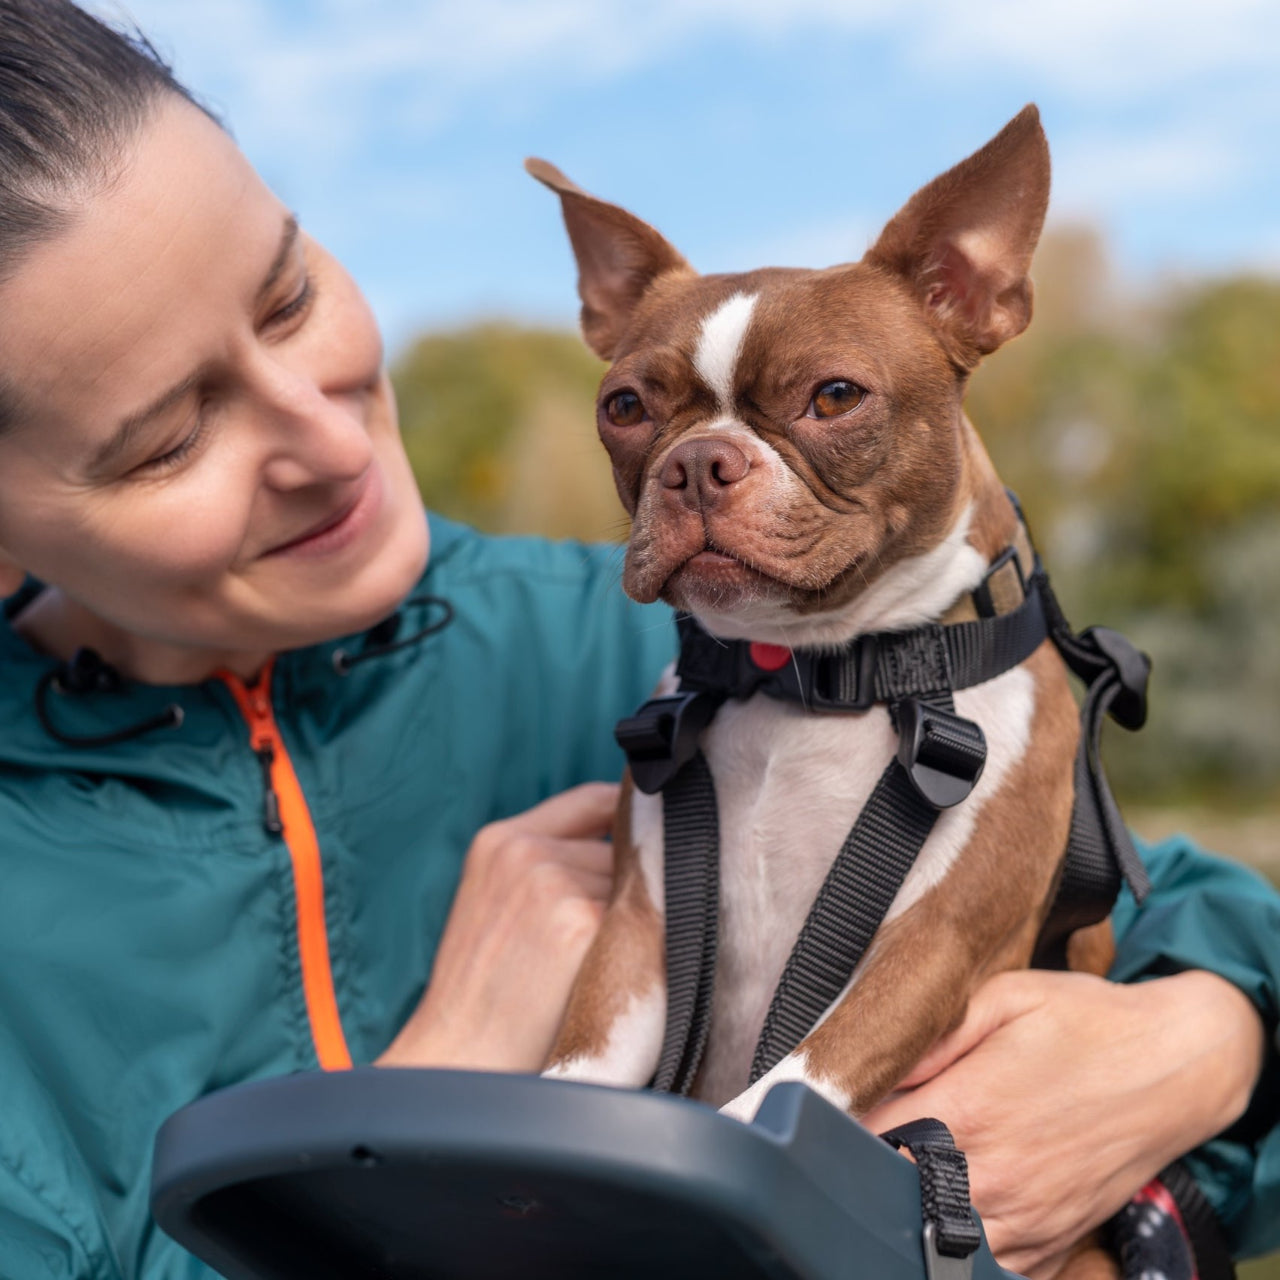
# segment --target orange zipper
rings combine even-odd
[[[308,806],[276,721],[270,699],[270,683],[275,659],[270,660],[257,683],[250,688],[234,673],[220,671],[249,727],[251,745],[264,771],[264,825],[270,833],[282,835],[290,854],[294,879],[298,944],[305,999],[315,1049],[320,1066],[327,1070],[350,1068],[352,1063],[339,1015],[328,946],[322,868],[318,840]]]

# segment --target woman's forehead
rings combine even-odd
[[[78,206],[69,228],[32,250],[0,290],[0,378],[14,387],[32,425],[109,433],[115,421],[130,414],[201,363],[217,357],[245,315],[278,249],[288,213],[268,190],[228,136],[205,115],[181,99],[168,96],[140,132],[116,181]]]

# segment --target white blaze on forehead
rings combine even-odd
[[[758,295],[735,293],[704,319],[693,361],[696,372],[716,396],[721,412],[731,413],[735,370],[745,335],[749,326]]]

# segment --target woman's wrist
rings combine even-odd
[[[1194,970],[1121,988],[1132,1005],[1141,1005],[1148,1025],[1153,1028],[1153,1049],[1166,1057],[1169,1098],[1161,1100],[1163,1114],[1180,1119],[1169,1135],[1170,1159],[1190,1150],[1232,1126],[1246,1111],[1262,1067],[1265,1045],[1263,1021],[1250,1000],[1230,982],[1207,971]]]

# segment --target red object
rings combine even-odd
[[[792,652],[788,647],[778,645],[756,642],[751,642],[749,649],[749,654],[752,661],[758,668],[767,671],[775,671],[781,669],[791,660]]]

